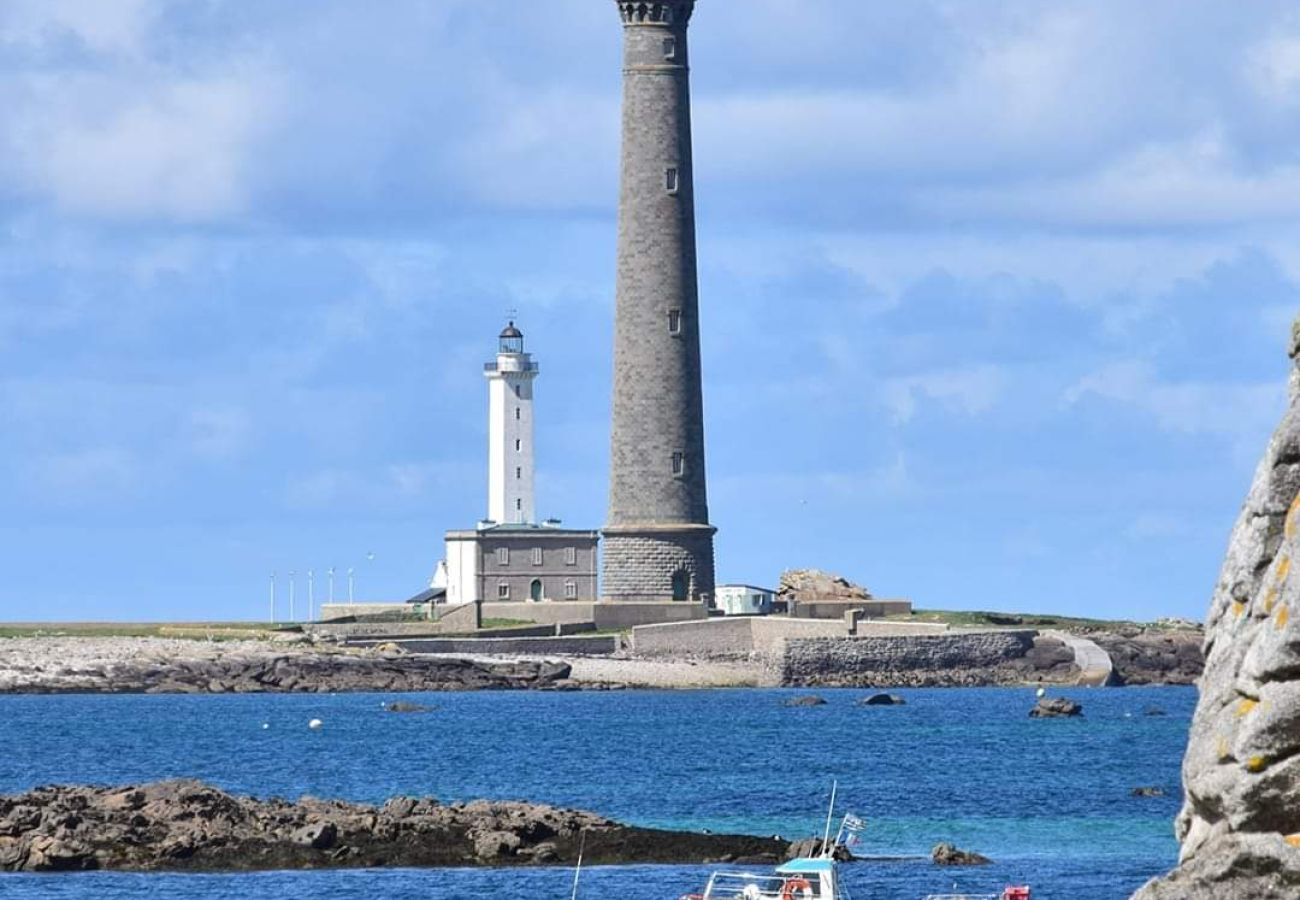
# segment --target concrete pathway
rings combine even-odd
[[[1068,646],[1074,652],[1075,663],[1081,671],[1077,683],[1081,685],[1096,686],[1104,686],[1110,683],[1114,675],[1114,667],[1111,659],[1104,649],[1091,640],[1062,631],[1046,631],[1043,635],[1059,640]]]

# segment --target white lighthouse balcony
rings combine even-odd
[[[497,361],[484,364],[484,375],[505,374],[529,374],[536,375],[539,371],[538,364],[530,360],[521,358],[513,358],[509,356],[500,356]]]

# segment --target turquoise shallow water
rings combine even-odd
[[[860,863],[848,870],[855,898],[914,898],[940,889],[997,890],[1008,881],[1033,883],[1036,897],[1119,898],[1173,864],[1177,853],[1170,824],[1180,802],[1179,767],[1196,694],[1190,688],[1132,688],[1065,692],[1085,703],[1084,720],[1028,720],[1034,694],[1028,689],[909,690],[907,707],[854,707],[865,691],[823,690],[828,706],[790,709],[781,703],[798,692],[766,690],[530,694],[487,692],[416,697],[439,708],[430,715],[395,715],[382,710],[383,695],[149,696],[0,697],[0,793],[48,783],[119,783],[185,776],[252,794],[379,801],[398,793],[433,795],[444,801],[482,797],[536,800],[585,808],[637,824],[803,836],[818,828],[830,782],[839,779],[842,804],[871,823],[860,852],[924,855],[940,839],[979,850],[998,861],[992,868],[943,872],[925,863]],[[567,897],[568,874],[561,870],[323,872],[217,876],[0,876],[0,896],[8,897],[484,897],[501,898]],[[688,867],[619,867],[586,872],[581,897],[676,898],[708,874]],[[1139,784],[1163,787],[1167,796],[1148,800],[1129,795]],[[1141,714],[1153,704],[1169,713],[1161,718]],[[314,716],[326,723],[319,733],[305,727]]]

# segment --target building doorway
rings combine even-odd
[[[675,601],[685,601],[688,599],[690,578],[688,573],[683,570],[679,570],[672,575],[672,599]]]
[[[539,602],[543,600],[543,585],[541,579],[533,579],[530,585],[530,597],[533,602]]]

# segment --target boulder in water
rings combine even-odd
[[[1028,715],[1033,718],[1082,717],[1082,705],[1065,698],[1053,698],[1041,697]]]
[[[992,860],[978,853],[959,849],[950,843],[945,842],[937,845],[933,848],[931,856],[933,862],[938,865],[947,866],[969,866],[990,864]]]
[[[812,695],[788,699],[782,704],[787,707],[813,707],[826,705],[827,701],[819,696]]]
[[[869,696],[860,700],[857,705],[864,706],[898,706],[906,704],[906,700],[902,697],[895,694],[881,693]]]

